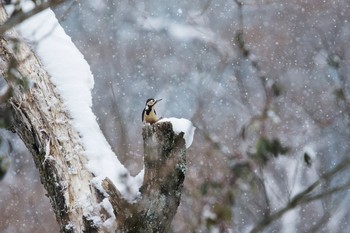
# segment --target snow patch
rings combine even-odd
[[[304,153],[307,153],[313,161],[314,160],[316,159],[316,152],[313,146],[311,145],[305,145],[303,149]]]
[[[163,118],[157,122],[169,122],[171,123],[173,127],[173,131],[177,134],[178,134],[182,132],[184,133],[184,137],[186,145],[186,148],[189,148],[191,145],[193,141],[194,133],[196,128],[193,126],[192,122],[186,119],[182,118],[181,119],[177,118]]]

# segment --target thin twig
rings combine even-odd
[[[321,176],[320,178],[308,187],[303,191],[298,194],[287,203],[286,206],[273,214],[265,218],[256,225],[249,233],[257,233],[261,231],[270,224],[283,216],[287,212],[292,209],[302,204],[308,203],[319,199],[332,194],[343,190],[350,185],[350,183],[345,184],[329,190],[317,195],[313,196],[308,196],[309,193],[313,191],[324,182],[331,180],[335,175],[346,168],[350,165],[350,159],[345,159],[336,166],[335,168]]]

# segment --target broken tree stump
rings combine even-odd
[[[186,150],[185,141],[183,137],[184,133],[174,134],[171,122],[163,122],[151,125],[145,125],[142,132],[144,143],[144,177],[143,184],[140,189],[140,196],[135,202],[131,203],[124,199],[120,193],[108,178],[103,181],[103,187],[109,195],[109,199],[113,207],[116,216],[118,228],[118,232],[168,232],[173,218],[180,203],[181,195],[186,169]]]

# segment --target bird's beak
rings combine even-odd
[[[156,100],[155,103],[155,104],[160,101],[163,99],[158,99],[160,100]]]

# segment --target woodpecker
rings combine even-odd
[[[145,108],[144,109],[142,113],[142,122],[144,123],[148,123],[153,124],[159,120],[156,114],[156,112],[154,108],[154,105],[158,102],[162,100],[163,99],[156,100],[152,98],[149,98],[146,102]]]

